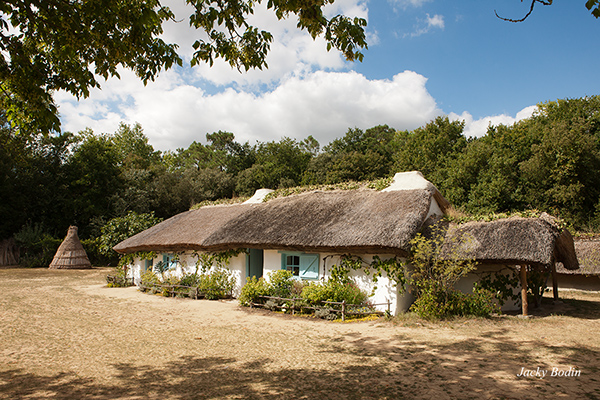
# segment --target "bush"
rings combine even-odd
[[[119,259],[118,253],[114,252],[110,255],[106,255],[100,248],[100,238],[92,238],[90,239],[81,240],[81,243],[87,255],[91,265],[96,266],[117,266]]]
[[[39,224],[26,224],[19,232],[14,235],[15,240],[20,248],[20,256],[19,265],[30,268],[48,267],[50,264],[58,248],[62,242],[63,239],[55,238],[44,232],[43,227]]]
[[[472,256],[466,253],[453,252],[443,255],[439,254],[444,247],[444,233],[433,227],[433,238],[427,238],[419,234],[410,242],[412,247],[410,261],[413,268],[409,282],[415,289],[416,300],[410,309],[423,318],[433,319],[446,318],[454,316],[472,316],[487,317],[497,310],[493,297],[490,291],[475,288],[473,294],[465,294],[454,289],[454,285],[463,277],[475,268],[476,264]]]
[[[254,275],[253,277],[247,279],[246,284],[242,287],[239,299],[241,306],[250,306],[254,303],[258,303],[260,296],[271,296],[271,290],[270,286],[263,277],[257,279]]]
[[[455,290],[445,291],[441,291],[425,290],[417,299],[410,309],[421,317],[428,319],[443,319],[458,316],[488,317],[493,313],[498,311],[498,307],[493,301],[493,296],[490,291],[480,290],[475,290],[474,293],[463,293]]]
[[[265,301],[260,296],[270,296],[286,298],[298,298],[302,300],[294,302],[297,309],[300,304],[307,306],[324,306],[324,309],[316,310],[315,315],[321,318],[334,319],[338,316],[327,308],[342,308],[335,305],[323,304],[323,301],[338,302],[346,301],[346,304],[366,305],[369,294],[363,291],[351,280],[345,283],[332,279],[325,282],[307,282],[292,279],[292,273],[285,270],[279,270],[271,273],[268,281],[263,278],[252,277],[247,279],[247,283],[242,288],[239,298],[241,306],[250,306],[254,303],[264,304],[265,308],[276,310],[285,303],[281,301],[272,299]],[[291,308],[292,304],[288,302],[285,306]]]
[[[194,287],[199,286],[201,279],[199,274],[194,273],[192,274],[185,274],[180,280],[178,284],[182,286]]]
[[[285,270],[278,270],[269,274],[269,283],[271,296],[287,298],[291,297],[292,290],[294,287],[294,283],[293,276],[292,272]]]
[[[131,281],[127,277],[128,268],[124,267],[115,267],[113,274],[106,277],[108,287],[127,287],[131,286]]]
[[[195,288],[198,288],[198,292],[204,295],[206,299],[213,300],[231,297],[235,286],[235,278],[232,272],[225,268],[218,268],[206,274],[187,274],[180,278],[173,276],[169,276],[163,279],[151,270],[146,271],[141,278],[141,284],[151,288],[151,293],[161,293],[165,296],[170,296],[169,289],[165,288],[157,288],[162,285],[185,286],[191,288],[185,292],[178,293],[178,297],[191,297],[195,296],[196,292]]]
[[[368,298],[368,294],[360,289],[355,283],[351,281],[346,283],[342,283],[331,279],[323,283],[312,283],[305,286],[301,294],[301,297],[310,304],[316,305],[320,304],[324,301],[337,302],[341,302],[345,301],[348,304],[364,304]]]
[[[232,272],[225,268],[218,268],[207,274],[199,275],[200,280],[198,286],[199,291],[204,294],[207,299],[213,300],[231,297],[235,286],[235,279]]]
[[[161,284],[161,282],[158,276],[150,269],[149,269],[141,275],[141,280],[140,282],[142,286],[149,287],[153,287],[153,286]]]

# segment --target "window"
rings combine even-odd
[[[177,265],[177,260],[174,254],[163,254],[163,263],[164,263],[167,270],[170,269],[175,268]]]
[[[319,254],[291,253],[282,253],[282,269],[292,272],[293,276],[302,279],[319,279]]]
[[[149,259],[151,260],[143,260],[144,266],[143,271],[152,270],[153,266],[153,259]]]
[[[286,257],[286,269],[291,272],[295,276],[299,276],[300,274],[300,257],[298,256],[289,255],[287,256]]]

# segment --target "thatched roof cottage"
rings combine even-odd
[[[570,289],[600,291],[600,239],[595,238],[593,239],[577,239],[574,244],[576,254],[579,261],[579,269],[575,269],[568,268],[568,264],[558,263],[556,269],[558,276],[559,288]]]
[[[207,206],[177,215],[118,244],[114,249],[121,253],[152,251],[161,253],[157,261],[171,262],[177,258],[179,266],[193,265],[192,253],[219,251],[243,248],[250,249],[248,254],[240,255],[231,261],[230,269],[236,272],[239,289],[248,276],[261,276],[278,269],[289,269],[301,279],[321,279],[329,277],[329,267],[339,262],[341,255],[348,254],[359,256],[368,263],[376,255],[383,259],[395,256],[406,257],[410,250],[410,241],[420,232],[447,212],[449,204],[436,188],[418,172],[405,172],[396,175],[392,184],[382,191],[364,189],[356,190],[315,191],[261,202],[264,191],[245,203],[233,205]],[[550,227],[534,221],[531,226],[538,224],[538,236],[527,238],[531,243],[540,241],[539,248],[527,252],[515,247],[514,253],[510,249],[514,242],[506,240],[510,235],[492,225],[487,228],[500,237],[499,248],[507,245],[506,252],[496,252],[496,260],[517,263],[530,263],[539,262],[549,264],[558,246]],[[373,303],[391,302],[393,313],[406,310],[412,301],[410,294],[399,295],[395,285],[384,277],[378,281]],[[370,278],[358,271],[354,275],[360,286],[370,290],[373,283]],[[138,260],[132,270],[137,280],[142,271],[153,263]],[[482,261],[491,260],[485,252],[487,239],[482,242],[480,253]],[[522,231],[526,237],[529,231]]]

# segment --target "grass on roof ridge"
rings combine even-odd
[[[319,190],[323,191],[340,190],[351,190],[370,189],[380,191],[388,187],[393,182],[393,177],[386,178],[382,178],[374,180],[360,181],[350,181],[333,184],[326,184],[308,185],[277,189],[266,195],[263,201],[265,202],[280,197],[286,197],[292,195]]]
[[[242,197],[227,198],[223,198],[215,200],[206,200],[199,203],[195,204],[190,207],[190,210],[194,210],[206,206],[233,204],[241,203],[249,199],[249,196],[240,196]]]
[[[318,190],[348,190],[371,189],[379,191],[384,189],[392,183],[393,177],[383,178],[374,180],[360,181],[351,181],[333,184],[306,185],[287,188],[279,188],[266,195],[262,202],[265,202],[280,197],[285,197],[296,194]],[[206,200],[193,205],[190,210],[198,209],[205,206],[242,203],[250,198],[249,196],[243,197],[226,198],[214,200]]]
[[[450,222],[453,222],[458,224],[462,224],[470,222],[489,222],[513,217],[530,218],[539,218],[544,212],[537,209],[530,209],[519,211],[498,212],[494,212],[470,214],[451,208],[451,211],[443,217]],[[555,220],[556,225],[560,230],[567,229],[572,232],[575,232],[572,226],[562,218],[551,215]]]

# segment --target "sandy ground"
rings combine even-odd
[[[406,399],[478,398],[499,399],[600,398],[600,294],[561,293],[566,299],[563,304],[552,305],[550,300],[532,319],[504,316],[483,320],[457,320],[449,322],[430,323],[413,318],[346,323],[330,322],[242,308],[234,301],[214,301],[167,298],[141,293],[134,288],[105,288],[104,277],[109,270],[68,271],[19,269],[2,269],[0,273],[0,399],[81,399]],[[517,376],[525,369],[547,376]],[[551,376],[554,371],[564,374],[580,376]]]

